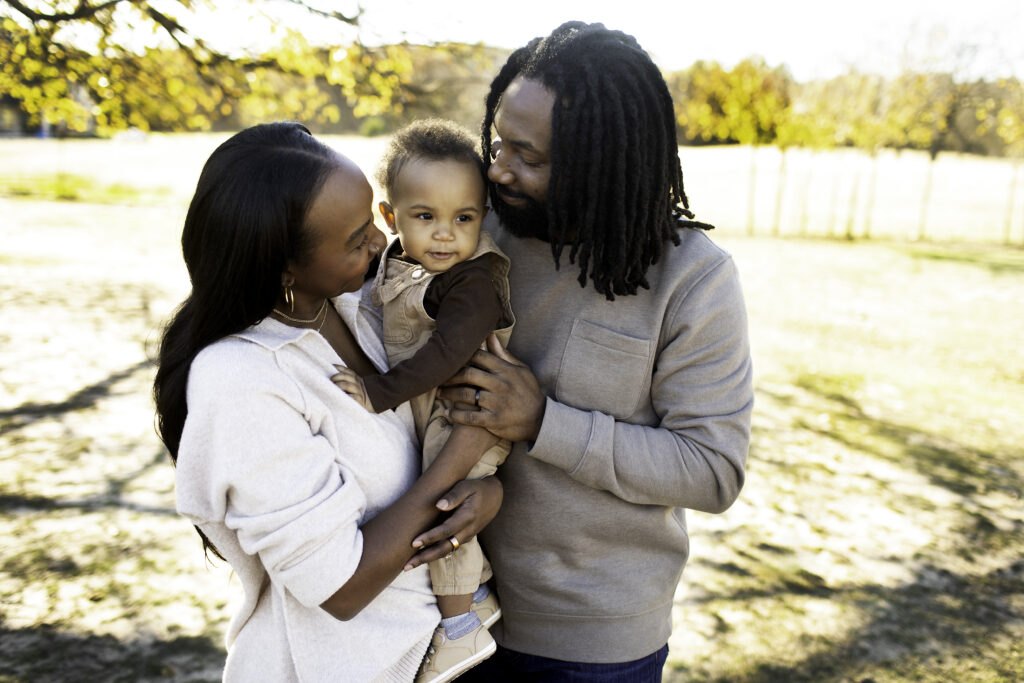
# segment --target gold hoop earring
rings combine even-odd
[[[294,312],[294,294],[291,286],[286,284],[287,285],[283,285],[284,293],[284,299],[289,308],[289,312]]]

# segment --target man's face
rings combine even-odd
[[[514,234],[547,238],[546,211],[545,207],[551,171],[550,156],[552,127],[551,120],[555,95],[538,81],[516,77],[503,94],[494,119],[495,139],[492,144],[493,159],[488,170],[488,177],[492,184],[492,198],[494,207],[505,226]]]

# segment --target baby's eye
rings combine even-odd
[[[415,218],[419,220],[429,221],[433,219],[432,213],[426,212],[421,212],[414,215],[414,219]]]
[[[467,223],[473,221],[474,216],[467,214],[463,214],[456,217],[456,221],[463,223]]]

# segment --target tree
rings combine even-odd
[[[51,0],[0,0],[0,92],[20,101],[32,124],[46,122],[73,131],[95,130],[102,133],[131,126],[177,130],[208,129],[215,121],[231,116],[240,100],[267,94],[276,77],[303,84],[298,100],[310,118],[330,121],[339,115],[321,89],[325,84],[337,87],[360,116],[389,109],[399,97],[410,67],[401,46],[393,46],[381,57],[355,40],[342,47],[312,48],[297,34],[289,33],[281,44],[261,54],[231,54],[214,45],[214,40],[188,27],[194,9],[213,6],[200,0],[77,0],[73,3]],[[356,36],[359,16],[314,8],[299,0],[287,0],[324,20],[339,23],[339,35]],[[126,43],[126,35],[155,37],[158,44],[140,47]]]
[[[775,142],[779,127],[791,102],[792,78],[784,67],[769,68],[761,57],[750,57],[738,63],[733,69],[726,71],[716,62],[697,62],[688,70],[670,75],[667,80],[675,102],[677,124],[684,138],[709,143],[737,143],[751,146],[751,168],[748,198],[748,234],[754,231],[757,146]]]
[[[998,85],[1003,94],[998,105],[992,107],[995,112],[995,130],[1006,146],[1006,151],[1014,160],[1011,175],[1004,232],[1004,242],[1010,244],[1014,209],[1020,172],[1024,158],[1024,83],[1015,78],[1007,78],[999,81]],[[987,118],[988,111],[978,111],[978,119]]]

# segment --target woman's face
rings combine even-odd
[[[312,204],[306,218],[315,245],[303,263],[289,262],[288,270],[294,278],[293,290],[295,294],[296,312],[302,314],[315,312],[325,298],[334,297],[346,292],[356,291],[362,286],[370,261],[386,244],[386,238],[374,224],[372,205],[373,193],[370,185],[364,175],[354,163],[342,157],[339,167],[329,175]]]

